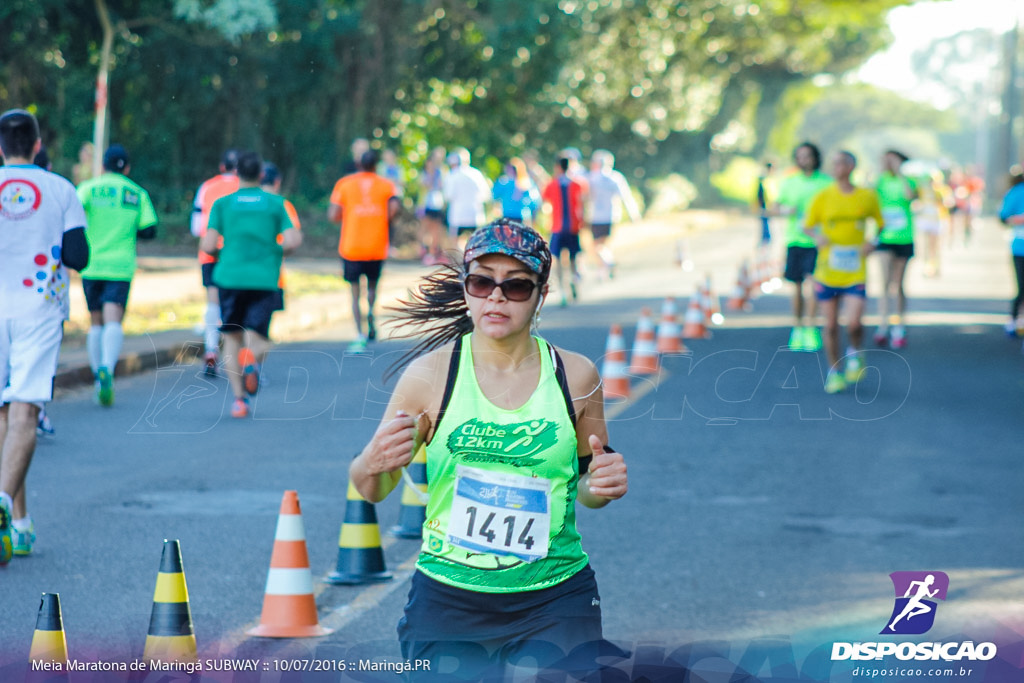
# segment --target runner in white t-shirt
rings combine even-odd
[[[443,192],[448,208],[447,216],[450,235],[456,239],[461,250],[472,233],[486,222],[486,204],[492,197],[491,185],[481,172],[470,165],[471,158],[468,149],[458,148],[449,155],[448,160],[451,171],[444,180]]]
[[[614,155],[606,150],[596,150],[592,155],[590,165],[591,172],[587,178],[589,186],[590,226],[594,248],[609,279],[614,276],[614,256],[607,244],[613,225],[620,221],[623,207],[631,221],[638,221],[641,217],[639,208],[623,174],[614,169]]]
[[[88,244],[85,237],[86,214],[70,182],[31,163],[41,144],[36,117],[23,110],[10,110],[0,116],[0,150],[6,163],[0,170],[0,385],[2,392],[0,399],[0,561],[0,566],[10,561],[12,554],[29,555],[36,535],[25,505],[24,482],[36,445],[36,428],[41,405],[52,400],[53,383],[64,325],[69,313],[69,277],[66,267],[82,270],[88,263]]]

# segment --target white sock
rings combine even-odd
[[[112,322],[104,325],[102,329],[102,346],[101,367],[106,367],[113,374],[122,348],[124,336],[121,322]]]
[[[4,503],[9,511],[13,509],[13,501],[11,497],[8,493],[0,491],[0,502]]]
[[[219,304],[208,304],[205,315],[205,330],[204,343],[206,353],[217,353],[219,345],[220,336],[219,327],[221,323],[221,310]]]
[[[854,356],[859,355],[859,350],[851,346],[849,346],[846,350],[846,354],[849,358],[849,356]]]
[[[87,348],[90,366],[94,376],[97,374],[98,370],[102,365],[103,337],[103,326],[99,325],[91,325],[87,337]]]
[[[29,530],[32,526],[32,521],[31,516],[27,514],[24,518],[16,519],[12,520],[12,526],[19,531],[25,531]]]

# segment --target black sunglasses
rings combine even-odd
[[[495,288],[499,288],[505,298],[511,301],[520,302],[529,300],[538,285],[533,280],[525,278],[513,278],[498,282],[489,277],[476,274],[466,274],[464,281],[465,292],[471,296],[478,298],[486,298],[490,296]]]

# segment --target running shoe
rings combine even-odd
[[[1011,319],[1005,324],[1004,329],[1007,337],[1014,338],[1018,337],[1018,326],[1015,320]]]
[[[100,367],[97,373],[97,400],[101,406],[111,406],[114,400],[113,379],[111,372],[105,367]]]
[[[792,351],[805,351],[805,328],[801,327],[794,327],[789,338],[788,348]]]
[[[367,353],[367,339],[363,337],[359,337],[351,342],[346,349],[346,353]]]
[[[10,510],[5,501],[0,500],[0,567],[9,563],[13,556],[12,537],[12,518]]]
[[[247,398],[236,398],[231,409],[231,418],[246,418],[249,414],[249,404]]]
[[[810,352],[816,352],[822,348],[822,339],[820,331],[816,326],[804,327],[803,346],[803,350]]]
[[[826,393],[833,394],[839,393],[846,389],[847,384],[842,374],[841,374],[835,370],[830,370],[827,376],[825,384],[825,389]]]
[[[572,300],[574,303],[578,301],[578,292],[576,283],[572,282],[570,285],[570,291]]]
[[[258,365],[252,364],[244,366],[243,375],[243,382],[246,392],[250,395],[254,395],[258,392],[260,384],[260,369]]]
[[[860,381],[863,377],[866,371],[862,360],[858,354],[853,354],[848,357],[846,364],[844,375],[845,381],[849,384],[854,384]]]
[[[211,377],[217,377],[217,355],[213,352],[209,352],[205,354],[204,361],[204,371],[206,376]]]
[[[37,424],[37,436],[55,436],[55,430],[45,410],[41,410]]]
[[[11,530],[11,535],[13,550],[13,554],[19,556],[26,556],[30,554],[34,543],[36,539],[36,535],[34,531],[34,524],[30,523],[29,528],[22,530],[17,529],[12,523]]]
[[[903,349],[907,345],[905,332],[902,327],[894,327],[891,336],[891,346],[895,349]]]
[[[873,337],[873,340],[876,346],[883,348],[888,345],[888,334],[883,331],[876,331]]]
[[[373,314],[367,314],[367,339],[371,341],[375,340],[377,335],[376,331],[375,322],[375,318]]]

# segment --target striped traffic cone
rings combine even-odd
[[[684,317],[684,323],[682,335],[684,339],[703,339],[710,338],[711,334],[705,323],[705,316],[701,301],[701,296],[699,290],[691,297],[689,306]]]
[[[681,338],[681,328],[678,322],[675,302],[672,297],[666,297],[663,304],[661,318],[657,330],[657,352],[662,353],[683,353],[688,352]]]
[[[338,557],[335,571],[327,575],[324,580],[329,583],[339,585],[351,585],[390,580],[393,575],[386,569],[376,512],[373,504],[365,500],[350,480],[348,490],[345,517],[340,531]]]
[[[602,376],[603,394],[605,398],[628,398],[630,394],[629,378],[626,374],[626,351],[621,326],[617,324],[612,324],[606,346],[606,351],[602,366]]]
[[[143,660],[155,660],[188,662],[197,660],[197,646],[194,634],[180,549],[179,540],[165,540],[160,567],[156,582],[150,623],[144,649]]]
[[[392,535],[400,538],[415,539],[422,539],[422,527],[425,522],[426,514],[426,505],[428,501],[426,467],[426,456],[425,445],[421,445],[413,459],[406,469],[408,475],[405,479],[405,484],[402,495],[398,524],[389,531]]]
[[[319,625],[303,524],[297,492],[293,490],[286,490],[283,496],[275,534],[275,538],[265,591],[260,625],[246,632],[250,635],[262,637],[287,638],[314,637],[327,635],[334,631]]]
[[[63,628],[59,594],[53,593],[43,593],[38,612],[36,628],[32,640],[29,658],[31,662],[58,663],[62,666],[66,664],[68,658],[65,635]],[[46,676],[45,680],[66,680],[64,676],[49,671],[50,675]],[[33,680],[44,680],[38,676]]]
[[[727,301],[727,308],[734,311],[743,310],[748,310],[751,308],[750,299],[750,293],[748,264],[745,260],[741,265],[738,272],[737,281],[732,297]]]
[[[651,310],[647,307],[643,307],[637,327],[629,370],[632,374],[641,375],[656,374],[659,370],[659,360],[655,335],[655,329],[651,317]]]
[[[704,299],[706,303],[706,321],[710,321],[713,325],[721,325],[724,321],[724,317],[721,311],[720,301],[718,296],[713,287],[711,274],[706,275],[704,290]]]

